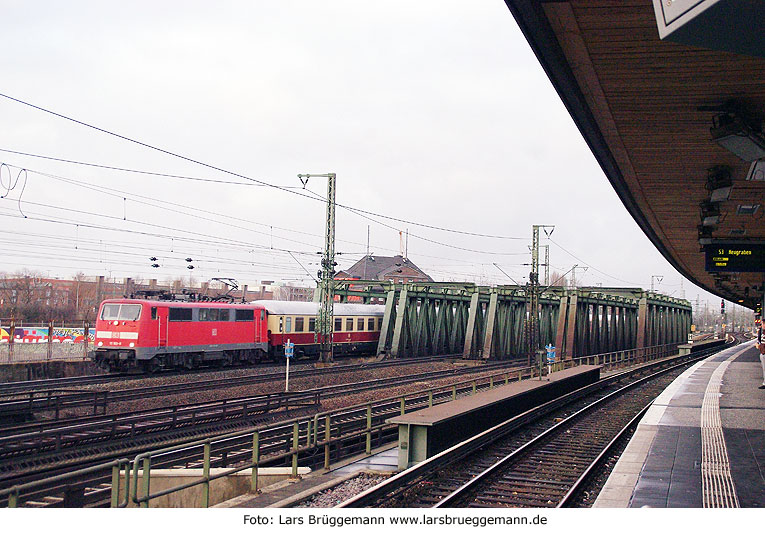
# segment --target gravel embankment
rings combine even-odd
[[[389,478],[385,475],[362,473],[332,488],[319,492],[294,507],[303,508],[328,508],[333,507]]]

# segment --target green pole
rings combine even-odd
[[[252,493],[257,493],[258,489],[258,479],[259,457],[259,432],[255,431],[253,434],[252,464],[251,489]]]
[[[297,452],[299,444],[298,435],[299,437],[299,425],[297,421],[293,424],[292,451],[293,449],[292,460],[292,468],[291,477],[296,478],[298,474],[297,467],[298,469],[298,454]]]
[[[202,508],[209,508],[210,492],[210,484],[209,480],[210,474],[210,458],[211,446],[210,442],[205,442],[203,451],[204,455],[203,460],[203,478],[205,482],[202,485]]]

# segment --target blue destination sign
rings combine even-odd
[[[707,272],[765,272],[765,244],[713,244],[705,246],[705,268]]]

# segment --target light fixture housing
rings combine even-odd
[[[708,175],[706,187],[710,194],[710,202],[723,202],[729,199],[732,189],[733,184],[729,167],[721,165],[712,167],[708,171]]]
[[[746,121],[739,116],[729,113],[723,113],[713,118],[713,126],[710,130],[713,141],[746,162],[750,162],[765,158],[765,139],[761,131],[761,122],[753,120]]]
[[[712,235],[715,227],[709,226],[697,226],[698,234],[698,238],[699,244],[703,246],[711,244],[713,240]]]
[[[702,226],[710,226],[719,225],[721,218],[721,211],[720,213],[719,203],[706,201],[700,204]]]
[[[765,159],[759,159],[752,162],[746,178],[747,181],[765,181]]]
[[[738,204],[736,212],[739,215],[755,215],[760,206],[759,204]]]

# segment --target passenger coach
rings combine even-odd
[[[264,308],[267,312],[269,349],[274,359],[284,358],[284,344],[289,340],[295,344],[295,357],[319,356],[320,345],[315,338],[315,326],[319,307],[319,303],[270,300],[260,300],[252,303]],[[347,304],[334,304],[333,351],[337,355],[360,354],[376,354],[385,305]]]

